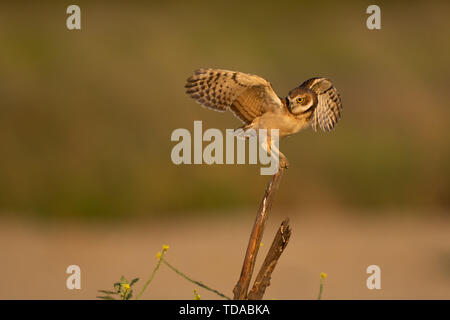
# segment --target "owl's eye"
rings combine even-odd
[[[299,103],[302,103],[304,100],[305,99],[300,97],[295,100]]]

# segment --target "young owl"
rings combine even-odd
[[[272,129],[278,129],[280,138],[291,135],[310,125],[316,131],[318,127],[324,131],[329,131],[333,129],[341,115],[342,105],[339,93],[328,78],[311,78],[289,92],[288,96],[284,98],[279,97],[274,91],[269,82],[258,76],[232,71],[216,69],[198,69],[188,78],[185,86],[187,94],[203,106],[218,111],[224,111],[229,110],[244,123],[242,130],[255,129],[267,129],[267,133]],[[288,164],[287,159],[281,152],[277,151],[280,157],[280,166],[286,168]]]

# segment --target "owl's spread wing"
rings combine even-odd
[[[218,111],[224,111],[229,110],[233,112],[235,116],[246,124],[251,123],[256,118],[269,111],[280,111],[285,112],[287,109],[272,88],[269,82],[259,76],[226,70],[214,69],[199,69],[194,72],[194,75],[188,78],[185,86],[187,94],[205,107]]]
[[[343,108],[339,92],[337,90],[329,79],[323,78],[311,78],[300,85],[313,90],[317,94],[318,104],[313,114],[312,127],[316,131],[318,126],[324,131],[331,131],[339,120]]]

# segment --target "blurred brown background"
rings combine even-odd
[[[259,174],[259,165],[174,165],[170,158],[172,130],[182,127],[193,131],[193,120],[202,120],[205,128],[236,128],[242,124],[230,114],[220,114],[199,107],[184,94],[184,80],[198,67],[214,67],[253,73],[267,78],[280,96],[312,76],[330,77],[343,97],[344,113],[334,132],[327,134],[307,130],[280,143],[291,165],[282,182],[263,242],[269,247],[275,228],[286,215],[292,219],[294,235],[274,274],[267,298],[307,299],[317,297],[319,272],[328,272],[323,298],[366,299],[450,298],[450,131],[449,127],[450,41],[450,4],[446,1],[381,3],[382,30],[367,30],[365,10],[372,2],[322,2],[315,4],[299,1],[260,2],[128,2],[76,1],[81,8],[82,31],[67,31],[66,24],[68,1],[44,2],[1,2],[0,13],[0,245],[3,255],[0,271],[5,279],[0,291],[0,298],[95,298],[97,289],[109,288],[122,275],[143,278],[136,286],[140,288],[156,262],[154,256],[162,244],[172,245],[167,258],[189,275],[229,294],[237,279],[252,222],[268,178]],[[144,297],[191,299],[193,286],[163,267]],[[65,268],[71,264],[81,265],[83,290],[75,292],[65,289]],[[382,267],[382,290],[374,292],[365,288],[366,268],[373,263]],[[216,298],[200,289],[202,297]]]

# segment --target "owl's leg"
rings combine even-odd
[[[266,151],[269,155],[270,156],[276,158],[278,155],[278,159],[279,166],[280,168],[287,169],[289,165],[287,158],[276,146],[271,144],[271,138],[269,134],[267,138],[261,145]]]
[[[289,165],[289,163],[286,156],[275,146],[272,146],[272,149],[276,155],[277,153],[279,157],[279,164],[280,168],[287,169]]]

